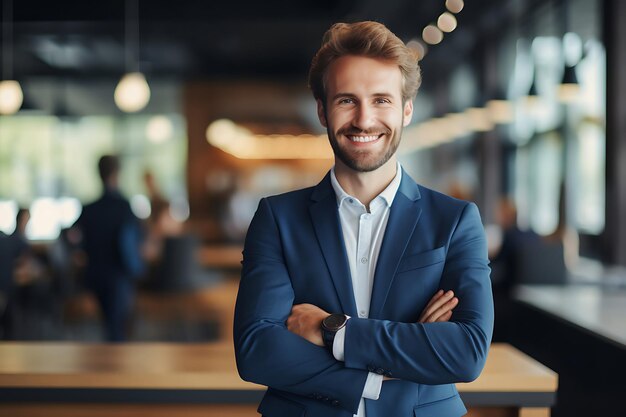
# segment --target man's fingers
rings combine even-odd
[[[453,314],[451,310],[445,313],[435,321],[439,322],[446,322],[450,320]]]
[[[434,312],[441,308],[444,304],[451,300],[454,296],[453,291],[448,291],[434,300],[432,304],[426,308],[422,315],[425,320],[431,316],[432,316]]]
[[[436,322],[440,322],[447,321],[451,318],[452,314],[452,310],[455,308],[458,303],[458,298],[455,297],[450,300],[446,302],[442,305],[426,318],[425,322],[431,323]]]
[[[439,289],[429,301],[427,305],[424,310],[425,311],[432,306],[433,303],[437,301],[440,297],[444,295],[444,291]]]
[[[438,299],[444,295],[444,291],[439,289],[429,301],[428,303],[422,312],[419,321],[421,322],[426,318],[427,314],[427,313],[432,306]]]

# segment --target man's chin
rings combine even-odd
[[[375,171],[384,165],[388,162],[389,158],[385,160],[371,161],[356,160],[347,158],[345,158],[340,155],[339,158],[347,167],[356,172],[363,172],[361,173],[371,172]]]

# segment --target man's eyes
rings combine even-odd
[[[376,104],[390,104],[391,100],[387,98],[381,97],[380,98],[376,98],[372,101]],[[355,104],[356,100],[352,98],[344,98],[338,100],[338,104]]]

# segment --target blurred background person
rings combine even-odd
[[[14,317],[16,305],[15,299],[16,289],[18,282],[23,283],[29,281],[30,277],[28,261],[31,250],[30,245],[26,237],[26,227],[30,219],[30,214],[28,209],[22,208],[18,210],[16,217],[16,226],[14,231],[10,236],[0,232],[0,336],[4,339],[9,339],[13,337]]]
[[[135,280],[143,271],[143,262],[141,258],[140,246],[142,241],[142,234],[139,221],[133,213],[129,203],[119,192],[119,176],[120,164],[117,156],[105,155],[99,159],[98,170],[104,189],[102,196],[96,201],[85,206],[83,211],[76,224],[82,235],[82,246],[87,258],[85,274],[86,287],[94,293],[98,301],[104,322],[107,341],[118,342],[126,340],[126,334],[133,307],[135,294]]]

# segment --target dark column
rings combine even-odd
[[[606,124],[606,224],[604,234],[606,261],[617,264],[626,265],[626,26],[623,21],[626,11],[626,2],[619,0],[605,0],[603,5],[604,41],[606,48],[607,63],[606,104],[607,117]]]
[[[502,164],[501,135],[505,130],[498,126],[493,130],[478,135],[479,145],[480,177],[480,184],[481,190],[479,190],[481,211],[484,224],[495,223],[495,208],[501,193],[502,185]],[[481,75],[482,79],[482,90],[488,94],[483,98],[487,100],[495,98],[505,90],[503,83],[499,83],[497,60],[496,42],[488,42],[484,49]]]

